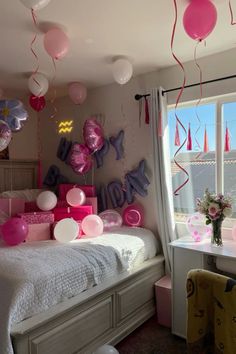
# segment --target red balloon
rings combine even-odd
[[[139,205],[132,204],[125,208],[123,212],[123,221],[125,225],[133,227],[138,227],[142,226],[143,222],[143,216],[144,218],[143,212],[143,208]]]
[[[201,41],[207,37],[213,30],[216,24],[217,18],[217,11],[215,5],[209,0],[192,0],[184,12],[183,21],[184,28],[186,32],[192,39]]]
[[[86,145],[92,152],[96,152],[102,148],[104,143],[103,130],[101,126],[96,120],[95,118],[89,118],[91,119],[87,119],[85,123],[83,128],[83,132],[84,140]]]
[[[42,110],[43,110],[44,106],[45,108],[46,102],[44,96],[36,97],[38,96],[31,95],[29,99],[30,106],[36,111],[38,112]]]
[[[74,143],[72,147],[70,153],[70,157],[69,162],[74,172],[78,174],[86,174],[92,167],[92,158],[89,151],[88,147],[83,144]]]

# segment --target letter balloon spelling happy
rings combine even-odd
[[[123,144],[124,132],[125,131],[121,130],[116,137],[111,136],[110,139],[109,138],[111,144],[114,148],[116,152],[116,160],[120,160],[123,156]]]
[[[97,167],[98,168],[102,167],[103,165],[103,160],[104,156],[108,153],[110,144],[109,143],[108,139],[104,139],[104,143],[101,149],[95,152],[95,156]]]

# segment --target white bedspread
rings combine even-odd
[[[99,237],[79,239],[69,244],[61,244],[55,241],[27,243],[14,247],[6,247],[1,242],[0,249],[0,353],[13,354],[10,336],[11,325],[46,310],[54,305],[78,294],[87,289],[99,284],[106,278],[139,265],[147,259],[154,257],[159,251],[155,237],[148,229],[123,227],[111,233],[105,233]]]

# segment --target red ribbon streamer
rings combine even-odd
[[[226,124],[225,140],[225,144],[224,149],[225,152],[229,152],[230,150],[230,137],[229,130]]]
[[[175,136],[175,146],[180,146],[181,145],[180,142],[179,130],[178,126],[178,122],[176,121]]]
[[[194,135],[195,141],[199,150],[201,150],[201,147],[198,141],[197,136],[197,135],[199,131],[201,126],[201,122],[198,113],[198,109],[200,102],[201,102],[203,93],[202,88],[202,71],[200,66],[198,62],[197,61],[197,48],[199,44],[202,41],[198,41],[195,47],[194,54],[194,58],[195,64],[197,67],[199,71],[200,81],[200,97],[196,104],[196,108],[195,111],[198,122],[198,126],[196,130]],[[201,151],[196,157],[197,160],[201,154]]]
[[[177,21],[178,16],[176,0],[173,0],[174,4],[175,12],[175,17],[171,38],[171,49],[172,55],[175,60],[180,66],[183,72],[184,76],[183,83],[177,98],[175,106],[175,116],[178,123],[179,123],[185,134],[185,138],[182,144],[177,150],[174,155],[174,162],[180,169],[182,171],[186,174],[187,177],[185,181],[174,191],[174,195],[177,196],[179,191],[188,183],[189,179],[189,175],[187,171],[177,162],[175,158],[177,154],[178,154],[185,144],[187,140],[187,131],[178,117],[176,112],[178,104],[182,95],[185,86],[186,80],[186,75],[185,70],[183,65],[180,61],[175,54],[173,50],[173,46]]]
[[[37,65],[32,75],[33,75],[33,79],[34,81],[39,87],[40,89],[40,83],[35,79],[34,75],[38,72],[39,68],[39,60],[37,55],[33,47],[37,38],[37,32],[36,32],[31,43],[30,47],[31,51],[34,56],[36,60]],[[37,20],[36,14],[35,13],[33,9],[31,9],[31,13],[34,25],[35,25],[36,31],[38,31]]]
[[[54,89],[53,92],[54,90],[53,96],[51,100],[51,104],[52,104],[54,111],[54,112],[51,116],[52,119],[55,118],[55,117],[57,113],[57,109],[54,102],[56,98],[56,89],[54,85]],[[53,65],[54,69],[54,75],[52,79],[52,88],[56,77],[57,70],[56,68],[56,64],[54,58],[52,58]]]
[[[233,12],[231,4],[231,1],[229,0],[229,5],[231,20],[231,25],[235,25],[236,23],[234,20]]]
[[[192,149],[192,144],[191,131],[190,124],[189,122],[188,133],[187,148],[188,151],[191,151]]]
[[[149,124],[150,119],[149,114],[149,110],[147,97],[144,97],[145,103],[145,123],[148,124]]]

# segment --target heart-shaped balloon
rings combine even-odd
[[[83,145],[85,144],[74,143],[71,149],[70,154],[69,162],[74,172],[78,174],[86,174],[92,167],[93,162],[90,153],[90,151],[87,146]]]
[[[30,106],[36,111],[38,112],[42,110],[45,106],[46,102],[44,96],[39,96],[39,97],[32,95],[31,95],[29,99]]]
[[[83,134],[85,143],[88,148],[93,152],[97,151],[101,149],[104,143],[104,137],[103,130],[101,126],[97,121],[96,118],[93,118],[93,117],[86,120],[83,129]]]

